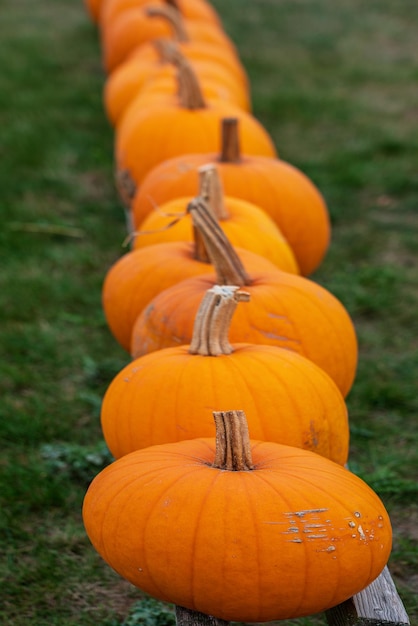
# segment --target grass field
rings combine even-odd
[[[113,133],[104,116],[101,97],[104,78],[96,29],[89,20],[80,0],[4,0],[0,9],[0,155],[0,206],[2,211],[0,285],[0,450],[0,623],[12,626],[119,626],[141,595],[106,566],[87,541],[79,510],[88,482],[110,459],[104,446],[99,423],[100,400],[112,378],[129,360],[112,338],[105,324],[100,298],[102,281],[109,266],[124,252],[125,218],[113,181]],[[378,492],[390,512],[394,528],[394,547],[389,567],[413,624],[418,621],[418,486],[417,482],[418,346],[418,211],[418,91],[417,5],[416,1],[300,0],[214,0],[226,29],[237,46],[251,80],[254,114],[269,130],[282,158],[302,169],[316,183],[327,200],[333,224],[332,244],[326,259],[313,278],[339,297],[351,314],[359,337],[360,359],[356,382],[348,398],[351,426],[350,466]],[[142,610],[149,626],[162,622],[163,608]],[[309,626],[325,623],[321,615],[287,623]]]

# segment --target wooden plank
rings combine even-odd
[[[408,626],[410,622],[387,566],[379,577],[364,590],[345,602],[325,612],[329,626]]]

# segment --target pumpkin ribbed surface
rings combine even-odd
[[[121,14],[130,9],[137,9],[148,5],[157,6],[166,6],[174,3],[170,3],[165,0],[105,0],[100,16],[100,26],[104,27],[114,20]],[[219,27],[222,26],[220,18],[211,4],[202,0],[176,0],[175,4],[183,17],[189,19],[198,19],[213,23]]]
[[[194,193],[198,168],[208,163],[215,163],[226,195],[234,196],[255,204],[265,210],[278,226],[292,248],[302,274],[309,275],[320,265],[328,248],[331,232],[329,217],[325,201],[317,188],[307,176],[297,168],[282,160],[258,155],[249,155],[243,146],[243,153],[237,161],[223,161],[216,152],[184,155],[164,161],[150,171],[144,179],[132,202],[132,212],[135,225],[138,229],[154,207],[168,202],[180,196]]]
[[[270,273],[254,273],[248,267],[251,283],[238,285],[251,294],[251,301],[247,306],[239,308],[232,319],[229,336],[232,343],[244,342],[277,346],[294,351],[310,359],[329,374],[345,397],[351,388],[355,375],[357,360],[357,339],[352,321],[346,310],[336,297],[319,285],[308,279],[276,270]],[[204,293],[218,282],[215,275],[205,275],[185,280],[162,292],[150,302],[136,321],[132,333],[131,354],[136,357],[166,347],[190,343],[193,330],[193,321]]]
[[[106,26],[101,32],[101,41],[103,60],[106,71],[110,73],[124,61],[136,49],[150,41],[160,38],[170,38],[173,33],[173,27],[169,21],[162,16],[150,16],[146,7],[127,9]],[[203,20],[184,20],[184,25],[187,35],[191,40],[203,42],[226,49],[230,52],[237,54],[235,46],[223,29],[212,23],[207,23]]]
[[[121,346],[130,351],[132,329],[137,318],[150,301],[162,291],[189,277],[207,273],[211,265],[196,258],[195,246],[190,242],[171,242],[156,244],[150,247],[129,252],[116,261],[107,272],[102,289],[102,304],[107,322],[112,333]],[[275,271],[275,266],[268,260],[247,250],[237,249],[239,256],[246,266],[255,270],[268,271]]]
[[[140,112],[134,111],[132,115],[127,111],[116,131],[115,154],[118,171],[127,170],[134,181],[139,184],[150,170],[163,161],[181,154],[218,151],[220,147],[219,124],[221,119],[226,116],[239,116],[241,126],[243,150],[249,154],[257,154],[272,157],[276,157],[276,150],[271,138],[257,119],[232,104],[218,102],[208,104],[202,108],[190,109],[166,105],[157,105],[151,109],[147,109]]]
[[[239,405],[247,415],[250,431],[256,439],[279,442],[311,450],[343,465],[347,460],[349,433],[346,407],[341,394],[333,381],[322,370],[307,359],[289,351],[270,346],[259,346],[247,344],[234,344],[232,355],[204,356],[189,353],[189,345],[161,350],[134,360],[121,370],[108,387],[102,403],[101,420],[104,437],[109,448],[115,458],[144,447],[198,437],[209,437],[213,432],[212,412]]]
[[[115,126],[120,122],[125,112],[138,95],[154,81],[160,77],[170,78],[174,81],[175,68],[153,56],[147,47],[147,51],[141,50],[142,55],[132,55],[109,75],[105,84],[103,97],[107,116],[111,123]],[[189,44],[185,54],[197,75],[203,82],[202,87],[205,92],[205,82],[217,80],[218,92],[223,92],[228,102],[235,102],[242,110],[251,111],[251,106],[249,92],[244,82],[233,66],[227,68],[224,61],[222,67],[211,52],[217,49],[212,46],[196,45]]]
[[[252,471],[229,471],[212,467],[215,455],[214,439],[199,439],[152,447],[129,454],[105,469],[92,482],[85,497],[83,513],[86,530],[95,548],[120,575],[154,597],[227,620],[251,622],[290,618],[318,612],[342,602],[368,585],[382,570],[387,561],[391,545],[391,527],[384,506],[374,492],[358,478],[340,466],[311,452],[267,442],[251,442]]]
[[[294,274],[300,274],[292,249],[274,222],[260,207],[240,199],[231,197],[225,197],[224,202],[226,210],[226,218],[220,219],[219,223],[232,245],[248,250],[267,258],[281,270]],[[160,206],[144,220],[134,242],[134,248],[142,248],[159,243],[173,241],[191,241],[193,237],[193,226],[190,214],[183,215],[174,225],[170,226],[173,221],[173,215],[185,213],[191,197],[178,198]]]

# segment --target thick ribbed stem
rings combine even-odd
[[[216,285],[207,291],[198,310],[195,320],[192,340],[189,349],[189,353],[204,356],[215,356],[231,354],[233,350],[228,338],[231,320],[238,302],[248,302],[250,298],[249,292],[240,291],[238,286],[224,286]]]
[[[181,53],[178,47],[178,42],[163,38],[159,38],[152,41],[152,43],[156,49],[159,55],[162,62],[169,63],[173,63],[178,57]]]
[[[239,162],[241,158],[238,125],[238,118],[223,118],[221,125],[221,150],[219,158],[219,162],[226,162],[230,163]]]
[[[211,259],[207,251],[205,241],[198,229],[193,225],[194,250],[193,257],[195,260],[204,263],[211,264]]]
[[[222,412],[213,412],[216,429],[216,444],[215,459],[212,467],[230,471],[248,471],[254,469],[252,459],[247,420],[244,412],[240,410]]]
[[[229,219],[229,214],[224,199],[224,193],[221,179],[215,164],[211,163],[198,168],[199,180],[199,196],[203,198],[209,205],[214,214],[219,221]]]
[[[167,6],[150,6],[145,9],[145,12],[148,17],[154,17],[163,18],[167,20],[172,28],[174,37],[175,40],[179,42],[186,42],[190,40],[183,22],[181,14],[178,9],[173,6]]]
[[[197,77],[190,63],[183,56],[177,58],[174,62],[177,68],[178,91],[178,95],[181,107],[191,110],[206,108],[206,103]]]
[[[217,284],[222,285],[232,285],[243,286],[251,284],[251,280],[244,268],[240,259],[216,220],[206,202],[202,198],[198,197],[190,202],[187,209],[191,214],[194,227],[199,230],[205,243],[207,251],[215,270],[217,277]]]
[[[182,53],[174,41],[163,39],[155,39],[154,44],[160,56],[161,61],[173,64],[177,69],[178,95],[181,107],[193,110],[206,107],[206,103],[197,77],[190,63]]]

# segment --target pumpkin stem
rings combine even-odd
[[[215,356],[231,354],[233,350],[228,338],[229,330],[232,317],[238,302],[247,302],[251,299],[249,292],[239,291],[239,287],[233,286],[222,286],[216,285],[207,291],[198,310],[195,320],[193,334],[189,350],[190,354],[205,356]]]
[[[176,8],[172,2],[167,4],[167,6],[150,6],[146,8],[145,12],[148,17],[155,17],[162,18],[168,21],[173,31],[174,39],[179,42],[183,43],[189,41],[189,37],[186,30],[180,11]]]
[[[211,264],[211,260],[206,247],[205,241],[200,232],[193,224],[194,253],[193,256],[194,259],[203,263]]]
[[[165,39],[155,39],[154,44],[162,61],[170,63],[177,68],[178,95],[180,102],[180,106],[191,110],[195,109],[206,108],[206,103],[204,99],[200,84],[191,64],[181,52],[175,42]]]
[[[180,55],[172,61],[177,69],[178,91],[178,95],[181,107],[191,110],[206,108],[206,103],[196,74],[188,60],[184,57]]]
[[[248,471],[254,468],[252,460],[250,441],[247,421],[244,411],[238,410],[233,411],[219,412],[213,412],[216,429],[216,442],[215,457],[212,467],[232,471]]]
[[[214,266],[217,277],[217,284],[222,285],[237,285],[242,286],[251,284],[251,280],[237,254],[213,215],[205,200],[200,197],[196,197],[188,205],[187,210],[191,214],[194,227],[199,231],[205,243],[206,249],[211,261]]]
[[[226,207],[224,199],[224,195],[221,178],[215,164],[208,164],[198,168],[199,180],[199,196],[203,198],[209,205],[214,214],[218,220],[225,220],[229,218],[229,214]]]
[[[163,38],[158,38],[152,41],[152,42],[158,53],[162,62],[173,63],[173,59],[177,57],[180,53],[181,54],[176,42],[172,40]]]
[[[221,151],[219,157],[219,162],[235,163],[239,162],[241,159],[238,125],[238,118],[223,118],[221,125]]]

